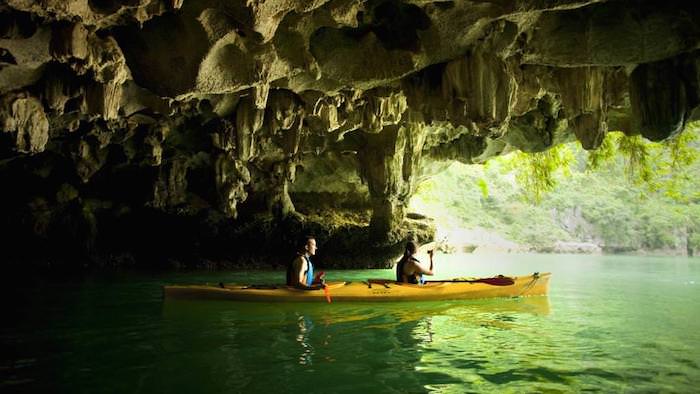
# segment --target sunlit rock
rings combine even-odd
[[[19,152],[24,153],[38,153],[44,151],[49,138],[48,132],[49,128],[48,118],[44,112],[42,104],[35,98],[22,95],[16,97],[6,97],[0,104],[0,123],[4,131],[2,132],[11,134],[14,141],[14,149]]]

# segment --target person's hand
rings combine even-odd
[[[325,272],[322,271],[317,273],[315,278],[314,281],[315,283],[319,283],[323,285],[325,285]]]

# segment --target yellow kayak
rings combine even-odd
[[[430,281],[422,285],[403,283],[380,279],[364,281],[342,282],[328,282],[325,290],[321,289],[308,290],[284,285],[243,285],[231,284],[177,285],[164,286],[164,298],[169,299],[205,299],[276,302],[306,302],[331,301],[368,302],[401,301],[425,301],[530,296],[547,294],[551,273],[535,273],[527,276],[466,279],[456,279],[440,281]]]

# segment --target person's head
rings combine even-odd
[[[407,242],[404,254],[406,256],[411,256],[417,253],[417,246],[415,242],[411,241],[410,241],[408,242]]]
[[[313,236],[306,236],[302,238],[299,247],[299,252],[302,254],[306,254],[310,256],[315,255],[317,250],[316,241]]]

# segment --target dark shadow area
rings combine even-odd
[[[195,86],[198,69],[208,49],[208,38],[202,26],[196,21],[183,17],[179,14],[168,13],[145,22],[142,29],[135,25],[117,27],[112,31],[123,52],[135,82],[139,85],[150,90],[159,95],[171,97],[189,91]]]
[[[358,42],[371,32],[375,34],[384,48],[388,50],[402,50],[416,52],[422,50],[418,31],[427,30],[430,26],[431,21],[422,9],[415,5],[392,0],[379,3],[372,10],[368,17],[361,12],[357,14],[358,28],[344,28],[338,29],[327,27],[321,27],[313,34],[310,40],[313,54],[314,43],[330,39],[337,34]]]
[[[89,0],[88,5],[90,9],[97,13],[104,14],[111,14],[119,10],[123,6],[132,7],[140,5],[141,1],[139,0]]]
[[[420,30],[427,30],[430,26],[430,20],[421,8],[413,4],[406,4],[402,2],[394,1],[385,1],[374,8],[373,13],[373,20],[371,23],[371,27],[386,49],[400,49],[415,52],[420,51],[420,41],[417,32]]]
[[[36,32],[38,23],[34,21],[32,14],[25,12],[13,10],[5,10],[0,13],[0,38],[7,39],[16,39],[29,38]]]

